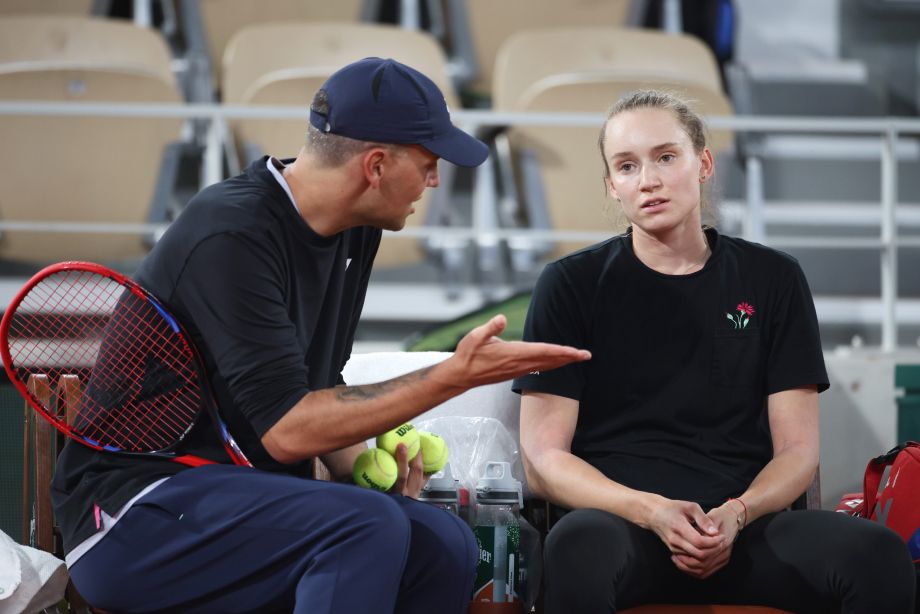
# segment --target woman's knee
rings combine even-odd
[[[802,511],[779,514],[778,520],[798,521],[802,524],[795,530],[788,530],[787,539],[798,540],[804,535],[811,536],[813,544],[819,544],[829,563],[845,570],[849,566],[855,568],[872,567],[885,568],[892,562],[896,563],[910,560],[906,544],[895,532],[876,522],[827,511]],[[768,535],[777,528],[785,532],[787,524],[775,523],[774,528],[768,529]]]
[[[546,538],[544,550],[546,560],[567,560],[571,558],[581,559],[583,554],[589,554],[597,550],[602,543],[605,548],[626,541],[626,521],[606,512],[593,509],[581,509],[569,512],[556,523]]]
[[[876,522],[827,511],[780,512],[767,526],[765,534],[771,550],[792,566],[798,566],[801,574],[822,590],[829,588],[833,598],[852,605],[848,611],[857,611],[859,607],[868,608],[871,603],[878,607],[876,611],[909,611],[914,598],[915,571],[906,544],[896,533]]]
[[[839,573],[845,579],[863,587],[867,591],[874,593],[882,592],[902,603],[915,595],[916,573],[906,544],[895,532],[873,521],[860,520],[855,523],[848,537],[850,557],[841,557]]]
[[[547,576],[554,576],[561,581],[570,578],[584,580],[590,577],[600,580],[597,574],[598,564],[606,571],[604,581],[619,576],[629,561],[631,544],[628,521],[603,511],[591,509],[582,509],[570,512],[557,522],[546,538],[544,546],[544,565]]]
[[[616,599],[616,586],[633,557],[630,553],[634,546],[629,523],[623,519],[603,511],[590,509],[583,509],[570,512],[557,522],[546,538],[544,550],[544,581],[547,612],[609,612]]]

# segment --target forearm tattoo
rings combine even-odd
[[[433,366],[430,366],[383,382],[354,386],[336,387],[335,392],[337,400],[345,402],[363,401],[375,399],[409,384],[426,379]]]

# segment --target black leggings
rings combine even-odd
[[[906,546],[897,534],[874,522],[827,511],[788,511],[759,518],[739,533],[729,564],[705,580],[698,580],[678,570],[670,558],[670,552],[656,534],[610,513],[591,509],[570,511],[552,528],[545,545],[545,601],[547,614],[608,614],[624,608],[647,603],[724,604],[764,605],[809,614],[828,612],[906,614],[913,612],[915,573]]]

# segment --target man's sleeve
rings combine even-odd
[[[209,356],[228,388],[235,407],[246,416],[260,437],[309,391],[304,354],[284,299],[282,261],[273,251],[273,246],[260,244],[251,237],[222,233],[205,240],[192,253],[178,281],[173,299],[189,316],[198,336],[199,347]]]

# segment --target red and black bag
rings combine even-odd
[[[865,472],[863,493],[852,493],[844,495],[837,507],[836,511],[877,521],[898,533],[906,543],[915,563],[920,563],[920,443],[909,441],[869,461]],[[880,488],[885,469],[891,465],[884,487]]]
[[[900,535],[906,543],[917,572],[918,590],[916,611],[920,613],[920,443],[908,441],[869,461],[865,472],[863,493],[844,494],[835,511],[880,522]],[[882,478],[888,466],[891,467],[884,485],[880,490]]]
[[[885,454],[873,459],[868,463],[864,480],[864,495],[865,499],[862,516],[877,521],[898,533],[906,543],[915,563],[920,562],[920,443],[909,441],[894,448]],[[879,488],[884,471],[890,464],[891,468],[885,484],[879,493]]]

